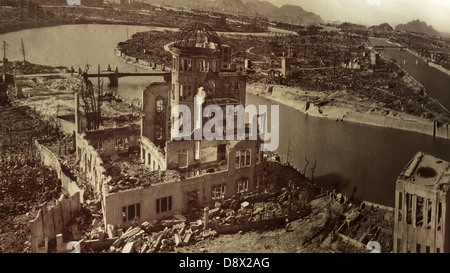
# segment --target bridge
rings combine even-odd
[[[119,72],[117,68],[116,68],[115,72],[105,72],[90,74],[86,73],[82,73],[82,77],[86,79],[89,78],[95,78],[104,77],[108,78],[110,82],[109,86],[113,87],[117,87],[118,85],[118,79],[122,77],[143,76],[149,77],[154,76],[163,76],[166,82],[170,82],[171,71],[146,72],[142,73],[135,72],[137,73],[125,73]]]
[[[392,45],[376,45],[372,47],[375,49],[381,49],[392,48],[396,49],[405,50],[408,48],[404,46]]]

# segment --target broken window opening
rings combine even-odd
[[[123,222],[134,220],[136,217],[139,218],[140,218],[140,203],[136,203],[138,204],[134,204],[127,206],[122,207],[122,218]]]
[[[240,86],[239,82],[235,82],[237,83],[234,83],[234,87],[235,91],[238,91]]]
[[[240,164],[241,162],[240,166],[241,168],[245,167],[246,163],[245,158],[246,160],[246,152],[247,151],[243,150],[239,153],[241,154]]]
[[[129,149],[129,139],[127,138],[118,138],[117,140],[116,138],[115,150],[118,151],[125,151]]]
[[[184,96],[183,98],[184,91],[183,93],[184,89],[184,86],[182,85],[180,85],[179,92],[179,101],[184,101]]]
[[[159,140],[160,141],[164,139],[164,132],[163,127],[159,126],[161,125],[156,125],[155,132],[155,136],[156,140]]]
[[[437,219],[438,221],[437,226],[438,224],[437,230],[441,230],[442,226],[442,202],[439,202],[438,205]]]
[[[187,207],[189,210],[193,210],[199,208],[199,191],[190,191],[188,192],[187,193]]]
[[[236,192],[239,193],[243,193],[248,191],[248,179],[244,179],[246,178],[239,180],[237,183]]]
[[[162,98],[158,98],[156,102],[156,112],[158,113],[162,113],[164,110],[164,102]]]
[[[424,218],[424,198],[419,196],[417,196],[416,199],[416,223],[415,223],[417,227],[421,227],[423,226]]]
[[[156,212],[157,214],[172,210],[172,196],[168,196],[170,197],[159,198],[161,199],[156,199]]]
[[[187,149],[183,149],[179,151],[178,159],[179,167],[180,168],[187,168],[188,166],[188,151]]]
[[[213,186],[212,193],[212,199],[214,200],[223,199],[225,198],[226,188],[226,184],[221,184],[219,185]]]
[[[127,217],[128,215],[127,219],[129,220],[133,220],[135,217],[135,205],[132,205],[128,206],[128,213]]]
[[[259,164],[261,160],[261,154],[260,147],[261,146],[257,145],[256,150],[256,164]]]
[[[226,144],[222,144],[217,146],[217,161],[219,162],[226,161]]]
[[[240,151],[236,151],[235,162],[235,168],[238,169],[240,168]]]
[[[249,166],[251,166],[251,149],[247,149],[246,152],[246,164],[247,168]]]
[[[433,217],[432,212],[433,204],[431,200],[429,199],[427,199],[427,223],[426,227],[427,229],[431,229],[432,219],[432,215]]]
[[[406,220],[407,224],[411,224],[412,222],[412,198],[411,194],[407,193],[405,194],[406,208]]]

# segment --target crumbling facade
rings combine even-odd
[[[449,207],[450,201],[449,187],[450,183],[450,163],[420,152],[408,164],[396,181],[395,200],[394,233],[393,251],[397,253],[446,253],[450,251],[450,229],[448,224],[450,209]]]

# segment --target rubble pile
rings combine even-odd
[[[294,192],[289,192],[287,188],[282,188],[280,192],[270,193],[258,193],[245,196],[236,196],[223,202],[222,204],[217,202],[214,208],[209,211],[209,213],[211,220],[217,220],[222,225],[237,223],[253,222],[278,218],[294,213],[302,211],[308,208],[302,195],[296,192],[298,197],[293,196]]]
[[[131,227],[115,241],[107,252],[112,253],[153,253],[176,252],[180,248],[210,238],[218,236],[217,232],[209,229],[205,231],[201,229],[202,227],[202,221],[200,220],[190,223],[186,223],[186,218],[178,214],[173,220],[160,221],[162,223],[152,222],[153,223],[145,222],[135,227]],[[162,230],[157,231],[159,226]]]
[[[99,234],[104,228],[101,206],[99,202],[92,202],[88,200],[82,205],[80,213],[71,223],[67,225],[64,231],[63,236],[66,241],[73,241],[99,239]]]
[[[54,137],[54,131],[47,123],[34,118],[36,116],[29,108],[6,105],[0,107],[1,114],[0,119],[0,219],[4,220],[0,222],[0,252],[30,252],[30,238],[29,221],[36,217],[37,211],[40,206],[59,197],[60,193],[60,183],[55,172],[40,163],[40,157],[35,149],[34,142],[35,138]]]
[[[103,164],[108,175],[112,178],[108,185],[111,193],[141,187],[148,187],[154,184],[175,182],[181,180],[182,178],[179,172],[173,170],[157,171],[152,171],[149,166],[142,164],[138,158],[132,157],[135,155],[131,155],[130,157],[121,159],[116,161],[110,161]]]
[[[59,197],[60,185],[56,174],[53,170],[37,163],[32,165],[24,165],[6,166],[0,163],[0,215],[3,217],[7,215],[15,215],[25,213],[29,211],[34,207]]]
[[[14,61],[9,63],[7,67],[7,73],[14,74],[14,75],[27,74],[35,74],[40,73],[45,74],[52,73],[56,73],[60,71],[60,69],[66,69],[65,67],[61,67],[57,68],[38,64],[34,64],[27,61],[23,62],[24,61]]]
[[[382,244],[382,249],[386,252],[390,252],[393,247],[392,243],[393,239],[393,211],[388,211],[374,207],[367,206],[363,206],[359,208],[355,208],[344,215],[346,216],[346,222],[339,231],[341,233],[360,242],[365,245],[371,240],[379,242]]]
[[[34,143],[34,138],[41,136],[50,135],[55,132],[49,127],[47,123],[32,118],[29,114],[30,110],[24,107],[2,106],[0,109],[3,113],[0,116],[0,216],[14,215],[25,213],[37,206],[58,196],[59,188],[59,183],[55,172],[40,163],[40,158],[35,150]]]
[[[119,102],[115,100],[110,99],[109,101],[107,96],[101,105],[102,117],[102,123],[105,128],[118,127],[128,126],[132,124],[140,124],[140,119],[141,111],[133,104],[129,103]]]

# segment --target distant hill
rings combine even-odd
[[[244,12],[247,11],[247,7],[243,3],[241,0],[216,0],[212,5],[215,9],[213,10],[216,10],[220,12],[230,12],[239,14]]]
[[[391,26],[387,23],[382,23],[384,24],[376,25],[369,27],[369,30],[376,33],[383,33],[390,32],[394,31],[393,27]]]
[[[277,10],[279,11],[275,13],[281,21],[284,17],[287,23],[289,23],[289,19],[293,21],[290,23],[299,24],[313,24],[322,23],[324,22],[320,16],[311,12],[309,12],[305,11],[302,7],[293,5],[283,5]]]
[[[429,27],[426,22],[423,22],[419,20],[415,20],[405,24],[401,24],[396,26],[395,30],[400,30],[413,32],[422,33],[426,34],[431,36],[442,37],[442,34],[436,30],[430,25]]]
[[[154,4],[177,6],[206,10],[212,10],[223,13],[228,13],[236,15],[243,15],[262,16],[266,17],[270,20],[286,23],[299,24],[304,24],[306,25],[320,23],[324,22],[320,16],[311,12],[305,11],[302,7],[293,5],[285,5],[280,8],[267,1],[251,0],[141,0],[144,2]]]

